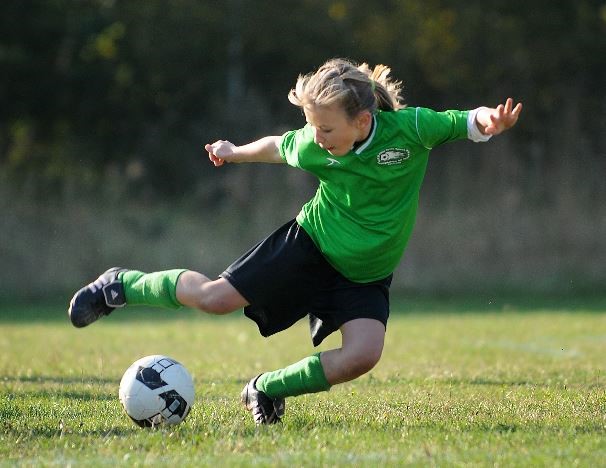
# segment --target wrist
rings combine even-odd
[[[486,125],[483,124],[483,118],[488,108],[484,107],[480,107],[469,111],[467,122],[468,138],[469,139],[475,142],[483,142],[488,141],[491,137],[491,135],[487,135],[485,132]]]
[[[237,163],[242,162],[246,159],[247,150],[246,152],[246,145],[241,146],[237,146],[235,144],[232,148],[232,153],[229,162],[233,163]]]

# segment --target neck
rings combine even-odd
[[[372,116],[369,122],[369,123],[364,126],[360,131],[360,136],[361,138],[357,140],[356,141],[353,147],[354,150],[363,144],[369,137],[373,129],[375,119]]]
[[[360,134],[360,138],[355,142],[362,142],[368,138],[371,132],[372,128],[374,124],[374,118],[371,118],[367,124],[361,129]]]
[[[356,140],[356,143],[360,143],[364,141],[369,137],[374,125],[374,118],[372,115],[367,124],[364,125],[360,130],[359,139]]]

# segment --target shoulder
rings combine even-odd
[[[287,145],[291,146],[304,144],[310,140],[313,142],[313,133],[309,125],[306,125],[300,129],[290,130],[284,133],[281,137],[280,142],[280,146]]]
[[[416,140],[417,132],[417,114],[418,108],[414,107],[408,107],[395,111],[382,111],[377,114],[377,121],[378,125],[381,130],[381,135],[387,139],[399,137],[409,139]]]
[[[307,125],[299,129],[288,131],[282,135],[279,144],[281,151],[303,151],[314,144],[314,137],[313,132],[310,126]]]
[[[315,144],[313,130],[308,124],[300,129],[288,131],[282,135],[279,144],[280,155],[289,165],[297,167],[302,167],[302,163],[301,158],[305,156],[311,152],[314,153],[319,151],[319,147]]]
[[[406,107],[406,108],[393,111],[382,111],[377,114],[377,119],[383,126],[396,128],[401,130],[412,129],[415,127],[415,123],[418,117],[418,112],[420,108],[414,107]]]
[[[416,113],[419,108],[415,107],[405,107],[405,108],[392,111],[379,111],[377,115],[378,118],[383,121],[396,123],[397,122],[405,122],[415,118]]]

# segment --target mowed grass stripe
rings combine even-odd
[[[257,429],[238,403],[239,390],[252,375],[290,363],[312,353],[306,322],[267,340],[260,337],[253,323],[240,317],[208,318],[190,311],[179,312],[169,321],[170,311],[138,311],[136,320],[127,319],[128,309],[83,330],[73,329],[67,321],[0,321],[0,465],[49,466],[76,464],[105,465],[245,466],[394,465],[433,465],[601,466],[606,458],[606,317],[597,311],[559,310],[454,313],[455,308],[434,308],[422,313],[393,314],[390,320],[383,359],[370,374],[324,393],[289,399],[283,425]],[[197,400],[192,412],[184,424],[152,431],[139,429],[123,414],[116,395],[121,374],[136,358],[157,353],[170,355],[187,365],[196,382]],[[321,349],[338,346],[338,336],[331,336]]]

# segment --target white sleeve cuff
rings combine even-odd
[[[485,142],[489,140],[492,136],[481,133],[476,124],[476,116],[480,108],[477,108],[468,112],[467,125],[468,139],[469,139],[475,142]]]

